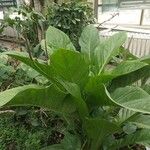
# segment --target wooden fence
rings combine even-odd
[[[150,55],[150,34],[140,33],[134,33],[130,32],[129,31],[128,36],[126,43],[125,42],[124,47],[129,49],[131,53],[139,57],[146,56],[146,55]],[[102,36],[106,38],[114,34],[115,33],[117,32],[109,32],[107,33],[100,33]]]

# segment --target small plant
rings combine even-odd
[[[130,148],[131,145],[137,144],[150,145],[150,122],[149,124],[150,104],[149,85],[147,84],[147,80],[150,74],[150,57],[140,58],[136,58],[121,47],[126,39],[126,33],[119,33],[114,35],[108,39],[104,40],[99,34],[98,30],[91,25],[88,25],[83,31],[80,38],[79,43],[81,47],[81,52],[76,51],[74,46],[67,35],[61,31],[51,26],[48,29],[46,35],[47,49],[49,53],[48,61],[39,60],[32,58],[31,60],[26,53],[18,52],[7,52],[6,54],[24,63],[32,68],[49,80],[49,84],[41,86],[32,84],[11,89],[0,93],[0,106],[21,106],[26,105],[42,107],[51,110],[60,114],[63,116],[68,124],[67,133],[61,143],[48,147],[48,149],[67,149],[103,150],[115,150],[126,146]],[[138,81],[141,81],[145,78],[144,84],[141,84],[141,88],[133,84]],[[112,59],[119,55],[120,57],[120,61],[113,63]]]

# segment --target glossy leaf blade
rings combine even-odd
[[[84,58],[81,53],[75,51],[71,51],[65,50],[61,49],[63,50],[59,50],[52,55],[51,58],[51,67],[52,65],[54,72],[55,70],[55,75],[59,77],[59,78],[72,83],[75,83],[83,87],[86,82],[87,79],[89,74],[89,66],[86,62]]]
[[[111,58],[115,56],[119,53],[120,49],[119,49],[125,41],[127,37],[125,33],[123,32],[121,33],[119,33],[114,35],[105,41],[97,47],[95,53],[95,57],[97,57],[97,63],[99,67],[99,75],[102,72],[105,66],[110,60]]]
[[[93,25],[87,25],[89,26],[85,27],[83,31],[79,40],[79,43],[81,47],[81,52],[86,55],[91,62],[95,61],[94,60],[94,52],[99,43],[100,43],[99,32]]]
[[[131,85],[141,79],[145,77],[146,77],[150,76],[150,66],[148,65],[149,66],[145,65],[147,66],[143,67],[142,68],[128,74],[126,74],[122,76],[116,77],[118,78],[113,79],[110,87],[111,91],[112,91],[120,87],[123,87]]]
[[[138,87],[130,86],[126,86],[128,87],[116,89],[114,93],[112,94],[111,95],[111,100],[118,105],[124,108],[137,112],[147,113],[150,114],[150,95],[146,92],[140,88]]]
[[[131,119],[137,115],[137,113],[131,110],[125,108],[121,108],[118,114],[117,118],[117,122],[120,124],[122,124],[126,122],[130,121],[130,119]]]
[[[69,38],[65,33],[58,29],[54,27],[50,26],[49,26],[48,30],[46,32],[46,39],[47,45],[51,48],[51,52],[50,52],[51,54],[55,51],[59,49],[62,49],[75,50],[75,48]]]
[[[146,115],[140,114],[138,115],[129,121],[135,124],[138,128],[141,128],[150,129],[150,115]]]
[[[106,81],[106,84],[108,80],[109,81],[112,76],[98,76],[94,77],[91,77],[88,82],[85,88],[85,92],[86,92],[88,96],[87,99],[87,103],[88,103],[92,106],[104,106],[113,105],[112,100],[111,102],[110,98],[107,94],[105,86],[104,85]]]
[[[116,77],[125,75],[138,70],[148,65],[149,64],[147,64],[143,62],[137,61],[139,60],[136,60],[132,61],[125,61],[120,64],[113,70],[112,69],[111,75],[117,76]]]
[[[53,85],[52,85],[48,87],[43,87],[35,85],[26,85],[28,86],[24,86],[11,89],[0,93],[0,106],[5,106],[3,105],[12,106],[28,106],[26,105],[34,106],[43,107],[54,111],[63,113],[68,106],[64,106],[68,103],[65,104],[65,100],[66,94],[62,92],[56,87]]]
[[[60,81],[59,79],[59,81],[67,91],[67,92],[73,96],[74,98],[73,102],[74,102],[77,109],[82,120],[86,119],[84,118],[87,117],[89,114],[87,104],[85,102],[82,98],[80,89],[78,85],[77,84],[64,81]]]
[[[147,63],[150,65],[150,55],[146,55],[148,56],[145,56],[141,58],[140,57],[140,61]]]
[[[141,88],[144,90],[149,94],[150,94],[150,83],[145,85]]]
[[[98,118],[87,118],[85,124],[85,126],[87,133],[88,136],[91,140],[92,138],[91,149],[99,149],[101,144],[102,144],[104,139],[105,139],[107,135],[112,134],[116,131],[118,130],[118,126],[115,124],[104,119]]]
[[[28,57],[27,53],[19,52],[11,52],[13,51],[5,53],[9,56],[10,56],[24,63],[32,68],[38,72],[42,75],[49,79],[52,79],[53,74],[52,70],[50,66],[46,64],[41,60],[42,62],[37,61],[39,60],[32,60]]]

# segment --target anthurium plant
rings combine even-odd
[[[81,52],[77,51],[67,35],[61,31],[51,26],[48,29],[46,35],[46,39],[48,55],[48,60],[45,61],[28,57],[28,54],[21,52],[7,52],[6,54],[26,64],[49,80],[48,84],[43,86],[35,85],[27,85],[7,90],[0,93],[0,106],[26,106],[28,105],[41,107],[61,114],[66,120],[71,127],[67,134],[62,143],[45,148],[46,149],[69,150],[77,150],[81,149],[86,150],[115,150],[127,146],[138,144],[149,146],[150,142],[150,85],[147,83],[150,76],[150,56],[138,58],[132,55],[122,47],[127,37],[125,32],[118,33],[105,40],[100,36],[98,31],[93,25],[88,25],[82,32],[79,42],[81,48]],[[78,126],[78,131],[75,127]]]

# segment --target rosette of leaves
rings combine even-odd
[[[45,86],[31,85],[23,86],[4,91],[0,93],[0,106],[24,106],[28,105],[42,107],[61,114],[65,117],[69,125],[72,127],[71,132],[68,130],[70,137],[66,141],[59,144],[50,146],[48,149],[66,150],[67,149],[103,150],[118,149],[121,147],[137,144],[150,145],[150,124],[149,120],[150,108],[150,96],[149,91],[150,87],[147,83],[147,80],[150,76],[150,56],[138,58],[132,55],[126,50],[120,48],[126,40],[126,35],[124,32],[118,33],[105,40],[99,36],[99,33],[97,29],[91,25],[84,28],[79,41],[81,48],[81,52],[76,51],[68,36],[61,31],[51,26],[48,29],[46,35],[47,45],[47,49],[49,52],[49,60],[45,62],[41,60],[33,59],[31,60],[26,53],[18,52],[7,52],[7,55],[19,60],[32,68],[49,80],[49,84]],[[111,60],[117,56],[121,56],[120,60],[115,63],[111,63]],[[135,83],[141,81],[145,78],[145,84],[139,84],[138,87]],[[80,126],[80,132],[76,130],[76,126]]]

